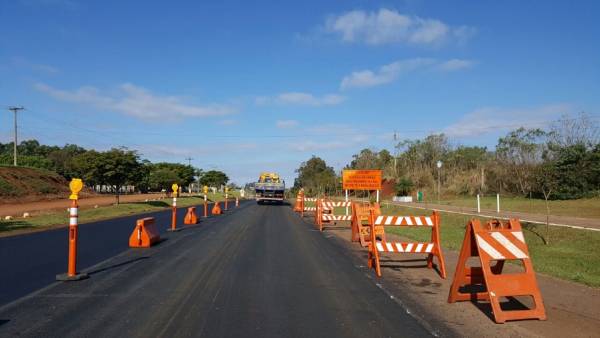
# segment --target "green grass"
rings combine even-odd
[[[122,203],[118,205],[104,206],[96,208],[83,208],[79,210],[79,224],[95,221],[130,215],[162,210],[171,207],[171,198],[158,201]],[[20,218],[8,221],[0,220],[0,233],[3,233],[18,230],[33,230],[42,228],[46,228],[58,225],[68,224],[68,214],[66,210],[69,205],[69,201],[65,199],[65,207],[64,211],[54,211],[37,215],[26,219]],[[180,197],[177,201],[177,207],[185,207],[203,204],[203,198],[199,197]],[[217,194],[208,194],[209,201],[222,201],[225,197],[219,193]],[[230,206],[233,207],[235,201],[230,201]],[[197,210],[197,214],[203,211]]]
[[[594,287],[600,287],[600,232],[589,231],[555,227],[550,227],[550,245],[545,245],[540,235],[545,234],[545,225],[523,224],[524,233],[536,272],[545,274],[567,280],[573,281]],[[461,248],[467,222],[472,217],[461,215],[441,213],[441,241],[444,248],[458,251]],[[396,227],[388,227],[385,231],[420,241],[427,241],[430,237],[430,229],[424,228]],[[416,209],[397,206],[385,206],[381,209],[383,214],[412,215],[430,215],[430,211]],[[482,218],[482,222],[488,221]]]
[[[551,215],[562,216],[568,216],[588,218],[600,218],[600,198],[584,198],[575,200],[561,200],[549,201]],[[546,208],[544,199],[531,199],[519,197],[508,197],[500,196],[500,207],[501,211],[507,211],[522,212],[540,214],[546,214]],[[452,205],[452,206],[476,208],[477,206],[476,196],[453,197],[440,200],[439,204]],[[496,210],[496,196],[486,196],[481,198],[481,209]],[[428,201],[431,203],[437,203],[436,199]]]

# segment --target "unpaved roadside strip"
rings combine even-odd
[[[433,210],[448,213],[464,215],[495,219],[507,220],[511,218],[497,215],[490,215],[484,214],[472,213],[461,211],[457,211],[444,209],[436,207],[423,207],[406,204],[398,203],[392,203],[385,201],[381,202],[386,205],[400,206],[402,207],[418,209],[427,210]],[[570,228],[574,229],[583,230],[595,231],[600,232],[600,228],[587,227],[581,226],[564,224],[554,223],[547,223],[553,226]],[[542,222],[533,220],[524,219],[520,219],[520,221],[529,223],[546,225],[546,222]]]

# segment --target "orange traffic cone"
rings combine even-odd
[[[222,214],[221,208],[220,207],[219,202],[215,202],[215,204],[211,212],[212,212],[213,215],[218,215]]]

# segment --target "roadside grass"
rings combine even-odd
[[[580,283],[593,287],[600,287],[600,232],[587,231],[556,227],[550,227],[549,233],[550,245],[545,245],[540,235],[545,234],[545,225],[523,223],[524,233],[532,259],[535,271],[555,277]],[[459,251],[462,245],[467,223],[472,217],[464,215],[451,214],[441,212],[441,240],[443,248]],[[431,231],[427,228],[397,227],[387,227],[385,231],[419,241],[429,241]],[[430,211],[391,205],[384,205],[381,213],[388,214],[417,215],[431,215]],[[490,219],[479,218],[482,223]],[[456,267],[447,267],[451,270]]]
[[[103,206],[96,208],[80,208],[78,217],[80,224],[119,217],[156,211],[163,210],[171,207],[171,199],[167,198],[162,200],[143,202],[128,202],[117,205]],[[70,204],[69,200],[65,200],[65,207],[64,211],[51,211],[46,213],[36,214],[29,218],[18,218],[8,221],[4,220],[0,220],[0,236],[10,235],[10,232],[17,231],[20,233],[54,227],[68,224],[68,214],[67,209]],[[177,203],[177,207],[185,207],[203,204],[203,197],[195,196],[189,197],[187,196],[178,198]],[[224,195],[219,193],[215,194],[208,194],[208,201],[224,201]],[[231,199],[229,203],[235,203]]]
[[[584,198],[575,200],[555,200],[549,201],[550,211],[550,215],[563,216],[567,216],[587,218],[600,218],[600,198]],[[500,195],[500,207],[501,211],[507,211],[522,212],[538,214],[546,214],[546,207],[544,199],[531,199],[520,197],[507,197]],[[477,209],[477,203],[476,196],[458,196],[453,198],[448,198],[440,200],[439,204]],[[482,196],[480,200],[482,210],[484,209],[496,211],[496,196]],[[437,204],[437,200],[433,199],[426,202]]]

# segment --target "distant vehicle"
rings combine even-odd
[[[283,203],[284,199],[285,187],[285,182],[280,180],[279,174],[274,173],[262,172],[257,183],[255,183],[255,190],[256,200],[258,204],[262,204],[270,201],[278,203]]]

